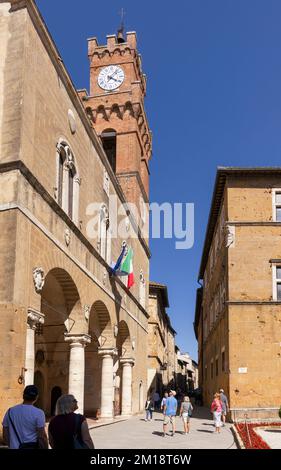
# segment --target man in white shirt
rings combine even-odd
[[[23,394],[23,403],[10,408],[6,413],[2,422],[3,428],[3,439],[10,449],[18,449],[19,447],[40,448],[44,448],[48,449],[48,441],[45,429],[45,413],[40,409],[33,406],[38,397],[38,388],[34,385],[29,385],[25,387]]]

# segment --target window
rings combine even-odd
[[[225,372],[225,352],[223,349],[221,354],[222,368],[222,372]]]
[[[111,253],[111,236],[109,216],[107,207],[103,204],[100,211],[99,230],[99,238],[98,243],[99,251],[101,255],[106,261],[109,265],[111,261],[111,259],[110,261]]]
[[[273,269],[273,300],[281,301],[281,266],[274,266]]]
[[[57,145],[57,177],[56,192],[55,196],[58,203],[71,219],[78,225],[79,192],[80,182],[74,156],[69,146],[66,142],[60,141]]]
[[[281,222],[281,190],[275,190],[274,188],[273,193],[273,221],[280,222]]]
[[[140,271],[139,288],[139,300],[141,305],[145,308],[146,300],[146,291],[145,280],[144,275],[142,270]]]
[[[116,172],[116,132],[112,129],[107,129],[102,132],[101,137],[102,144],[105,152],[107,156],[109,162],[114,172]]]
[[[216,376],[218,376],[218,369],[219,371],[218,362],[218,357],[216,357],[215,364]]]

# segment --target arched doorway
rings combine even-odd
[[[102,367],[101,358],[98,353],[99,348],[113,348],[114,344],[114,340],[110,316],[106,306],[102,301],[96,301],[93,305],[90,311],[89,322],[89,328],[88,333],[91,337],[91,342],[87,347],[85,351],[85,386],[84,405],[85,413],[89,416],[95,416],[99,415],[101,407],[101,379]]]
[[[44,377],[42,373],[38,370],[36,370],[34,376],[34,385],[36,385],[38,389],[39,393],[38,398],[35,404],[35,406],[41,409],[44,409],[44,398],[45,390]]]
[[[53,411],[52,395],[51,391],[57,386],[56,393],[60,387],[61,393],[68,393],[69,357],[69,344],[65,342],[64,334],[71,331],[81,315],[81,304],[77,288],[71,276],[64,270],[60,268],[54,268],[47,274],[41,296],[41,312],[45,315],[45,319],[43,327],[36,336],[35,343],[36,352],[44,349],[44,360],[40,365],[40,370],[43,374],[45,379],[45,384],[43,402],[43,409],[48,417]]]
[[[61,387],[57,386],[56,386],[52,388],[51,393],[51,416],[54,416],[55,414],[56,403],[58,399],[62,394],[62,392]]]

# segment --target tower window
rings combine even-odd
[[[116,133],[113,129],[109,129],[102,132],[101,137],[103,147],[106,154],[109,162],[114,172],[116,172]]]

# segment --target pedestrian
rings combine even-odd
[[[145,404],[146,416],[145,421],[151,421],[152,419],[153,412],[154,408],[154,403],[150,396],[148,396]]]
[[[227,396],[225,394],[223,389],[220,389],[220,397],[222,404],[222,418],[223,426],[225,426],[227,412],[229,412],[229,408]]]
[[[171,390],[164,406],[164,411],[163,432],[163,437],[166,437],[166,434],[167,426],[170,422],[172,425],[172,429],[171,436],[173,437],[175,433],[175,422],[177,410],[177,401],[175,397],[176,393],[175,391]]]
[[[69,394],[65,394],[58,398],[56,405],[55,417],[52,418],[49,425],[48,430],[50,446],[54,449],[94,449],[94,445],[90,435],[88,425],[85,416],[74,412],[78,409],[77,401],[73,395]]]
[[[188,396],[185,396],[183,401],[181,405],[180,411],[180,415],[182,418],[184,426],[184,432],[186,436],[189,432],[190,434],[190,419],[192,415],[193,408],[192,405]]]
[[[9,408],[5,415],[2,423],[3,427],[3,439],[10,449],[17,449],[21,448],[36,449],[40,448],[44,449],[48,449],[48,441],[45,429],[45,413],[40,409],[35,407],[34,405],[38,398],[39,394],[38,388],[34,385],[27,385],[23,392],[23,403]]]
[[[161,402],[161,411],[164,412],[164,406],[166,402],[166,401],[169,396],[168,392],[165,392]]]
[[[215,392],[213,401],[211,405],[211,411],[213,414],[214,419],[215,431],[213,432],[220,433],[221,424],[222,404],[219,393],[216,393]]]
[[[154,408],[157,410],[159,410],[160,395],[159,394],[156,389],[153,395]]]

